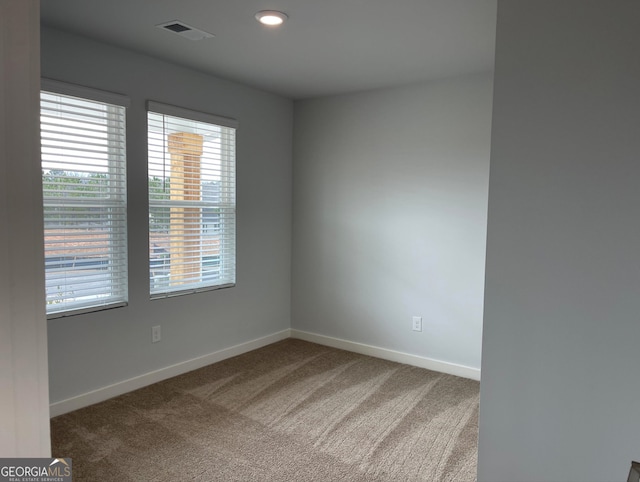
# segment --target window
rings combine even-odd
[[[148,109],[149,250],[150,292],[152,299],[210,289],[228,287],[235,285],[235,239],[236,235],[235,182],[235,138],[237,123],[231,120],[149,101]]]
[[[127,304],[127,270],[125,112],[128,99],[121,96],[56,82],[43,80],[41,96],[41,157],[43,189],[46,303],[49,318]]]

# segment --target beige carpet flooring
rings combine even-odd
[[[477,448],[478,382],[292,339],[288,339],[77,411],[54,418],[51,422],[53,456],[73,458],[74,482],[181,481],[472,481],[476,480]]]

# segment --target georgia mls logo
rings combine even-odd
[[[72,467],[70,458],[2,458],[0,461],[0,482],[72,482]]]
[[[49,465],[50,468],[58,464],[62,464],[54,469],[49,469],[49,476],[62,476],[61,469],[64,473],[64,476],[71,476],[71,468],[68,462],[64,459],[59,459],[55,458]]]

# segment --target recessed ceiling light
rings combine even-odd
[[[261,23],[268,26],[278,26],[284,23],[284,21],[288,19],[288,17],[285,13],[277,11],[267,10],[256,13],[255,18]]]

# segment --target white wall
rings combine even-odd
[[[290,328],[291,176],[291,156],[293,103],[289,100],[91,40],[44,28],[42,35],[42,76],[128,95],[132,101],[127,120],[129,212],[129,307],[49,321],[49,356],[51,401],[56,402],[186,360]],[[146,171],[147,165],[145,103],[147,99],[237,119],[240,123],[237,139],[237,287],[161,300],[149,301],[148,286]],[[151,345],[152,325],[162,325],[162,342]]]
[[[480,419],[479,480],[488,482],[547,481],[603,481],[626,480],[631,460],[640,460],[640,385],[637,378],[640,365],[640,190],[637,183],[640,178],[640,3],[636,1],[510,1],[499,1],[492,141]]]
[[[47,361],[47,327],[45,315],[42,222],[42,202],[39,147],[39,92],[40,74],[39,17],[40,5],[38,0],[3,0],[0,5],[0,271],[0,457],[50,457]]]
[[[477,75],[397,88],[303,101],[295,103],[292,322],[294,329],[480,369],[492,85],[491,74]],[[422,315],[425,327],[421,334],[411,330],[411,316]]]

